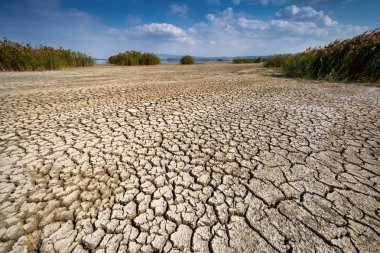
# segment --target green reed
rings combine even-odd
[[[29,44],[24,44],[10,41],[4,38],[3,40],[0,40],[0,71],[31,71],[54,70],[70,67],[77,67],[90,66],[94,64],[94,59],[83,53],[61,49],[63,48],[56,49],[52,47],[44,46],[33,47]]]

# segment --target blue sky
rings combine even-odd
[[[15,41],[35,44],[42,44],[82,51],[98,58],[104,58],[121,51],[136,50],[167,54],[189,54],[199,56],[267,55],[277,53],[292,53],[301,51],[311,46],[320,46],[336,39],[349,38],[368,30],[380,27],[380,1],[374,0],[256,0],[206,0],[202,1],[192,0],[30,0],[1,0],[0,5],[0,36]]]

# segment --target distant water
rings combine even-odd
[[[220,60],[222,59],[210,59],[204,58],[206,59],[195,59],[195,63],[216,63],[231,63],[232,61],[233,60],[226,59]],[[172,58],[174,59],[161,59],[161,64],[179,64],[180,62],[181,61],[177,58]],[[108,59],[95,59],[95,64],[97,65],[101,65],[108,64]]]
[[[163,64],[179,64],[179,59],[160,59],[160,63]]]
[[[204,63],[230,63],[233,61],[229,59],[210,59],[204,58],[206,59],[200,58],[202,59],[195,58],[195,63],[201,64]],[[178,64],[180,63],[180,59],[174,58],[172,59],[161,59],[161,64]]]
[[[95,64],[98,65],[108,64],[108,59],[95,59]]]

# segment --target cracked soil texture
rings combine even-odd
[[[304,81],[272,77],[259,65],[210,64],[186,66],[120,67],[106,66],[37,73],[0,73],[0,252],[53,252],[313,252],[380,252],[380,88],[349,84],[340,84]]]

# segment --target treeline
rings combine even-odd
[[[25,44],[13,42],[6,39],[0,40],[0,71],[31,71],[54,70],[70,67],[77,67],[90,66],[94,64],[94,59],[83,53],[61,49],[63,48],[56,49],[52,47],[44,46],[33,47],[29,44]]]
[[[341,41],[337,40],[329,44],[323,48],[311,48],[301,53],[293,55],[280,55],[274,56],[267,61],[263,66],[272,67],[281,67],[286,75],[290,77],[296,77],[312,79],[318,79],[342,81],[380,82],[380,30],[376,29],[373,31],[364,33],[351,39]]]
[[[110,57],[109,56],[108,62],[111,64],[122,65],[126,66],[143,65],[156,65],[160,64],[160,58],[155,55],[156,54],[148,53],[142,53],[138,51],[125,51],[127,52],[117,54]]]

